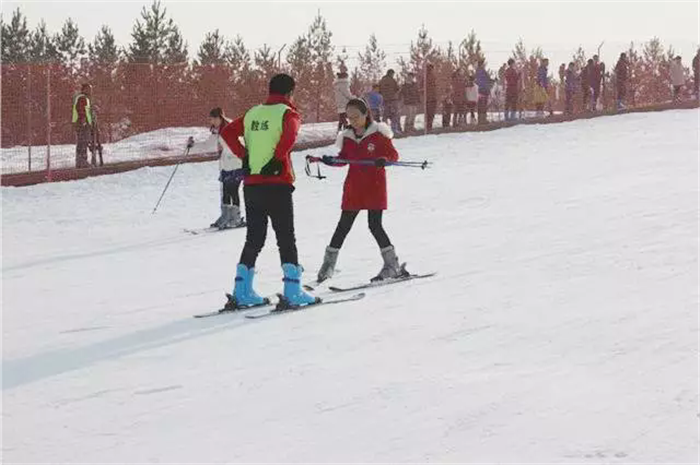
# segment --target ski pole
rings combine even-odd
[[[426,160],[421,162],[417,161],[386,161],[385,166],[412,167],[425,169],[433,165]],[[333,158],[333,162],[336,162],[340,164],[349,164],[373,166],[375,165],[375,160],[351,160],[339,158]],[[307,156],[307,168],[310,163],[317,162],[321,162],[323,158],[317,157]],[[311,175],[309,167],[307,174]]]
[[[180,160],[176,165],[170,177],[167,182],[159,199],[152,212],[153,215],[155,213],[163,198],[175,174],[181,163]],[[188,140],[186,149],[183,157],[186,157],[188,155],[191,148],[194,144],[194,140],[191,135]]]
[[[410,167],[425,169],[431,166],[431,163],[426,160],[421,162],[417,161],[386,161],[385,166]],[[338,159],[333,160],[339,163],[353,164],[362,165],[375,165],[375,162],[372,160],[352,160],[342,159],[338,158]]]

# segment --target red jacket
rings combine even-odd
[[[508,67],[505,72],[506,90],[506,94],[510,96],[516,96],[518,93],[520,76],[517,70],[513,68]]]
[[[383,167],[350,164],[344,186],[342,205],[342,210],[385,210],[387,206],[386,172]],[[340,134],[338,141],[341,148],[339,158],[351,160],[372,160],[383,157],[389,161],[397,161],[399,156],[391,140],[393,134],[389,126],[383,123],[372,122],[360,138],[356,137],[352,128],[347,129]]]
[[[280,139],[275,149],[275,158],[282,162],[283,168],[281,174],[276,176],[246,175],[244,181],[247,185],[270,184],[293,184],[295,177],[291,161],[290,154],[295,142],[300,126],[300,116],[295,106],[282,95],[270,95],[264,105],[285,104],[291,108],[284,113],[283,122],[283,131]],[[246,154],[245,148],[239,139],[244,136],[244,115],[223,127],[220,131],[221,138],[238,158],[244,159]]]

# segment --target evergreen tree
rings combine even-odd
[[[358,53],[359,63],[359,70],[361,78],[367,82],[373,83],[377,83],[384,73],[386,66],[386,55],[384,51],[379,48],[377,41],[376,35],[372,34],[369,39],[369,42],[365,49],[364,53],[360,52]]]
[[[311,95],[311,100],[314,104],[315,121],[323,121],[322,116],[336,113],[335,112],[333,96],[330,91],[334,80],[331,59],[334,49],[331,43],[332,34],[327,27],[326,21],[321,15],[319,11],[312,24],[309,29],[307,36],[313,69],[310,85]]]
[[[261,72],[264,77],[269,78],[277,71],[277,59],[274,53],[268,45],[264,44],[262,48],[260,48],[254,52],[254,62],[257,69]]]
[[[410,49],[410,56],[408,61],[404,60],[402,56],[398,61],[401,69],[401,74],[404,79],[409,72],[413,72],[418,76],[422,76],[424,64],[428,62],[435,64],[441,59],[441,53],[439,48],[433,45],[433,41],[430,37],[426,28],[423,26],[419,29],[418,38],[415,44],[411,40]]]
[[[240,73],[247,72],[251,65],[251,57],[250,53],[247,49],[241,36],[237,35],[233,42],[228,43],[225,48],[225,56],[226,60],[231,66],[235,72]]]
[[[149,9],[144,7],[141,12],[141,18],[136,20],[132,30],[132,43],[128,45],[127,55],[128,61],[134,63],[148,63],[152,64],[173,63],[179,63],[187,60],[187,47],[178,28],[172,18],[167,18],[167,9],[161,5],[160,0],[154,0]]]
[[[342,68],[347,70],[347,63],[349,56],[345,47],[344,46],[342,50],[336,57],[336,66],[339,72]]]
[[[58,54],[54,40],[48,32],[45,21],[41,20],[32,34],[30,40],[30,57],[31,61],[36,63],[53,62],[58,59]]]
[[[197,58],[194,64],[201,65],[205,65],[220,64],[225,62],[225,40],[217,28],[215,31],[206,33],[204,41],[201,44],[197,53]]]
[[[0,58],[3,64],[11,64],[24,63],[30,61],[31,57],[31,35],[27,27],[27,20],[18,7],[13,13],[10,23],[1,22],[1,33],[2,43],[1,47]]]
[[[471,30],[467,37],[461,41],[459,49],[459,67],[466,71],[467,69],[475,70],[479,61],[482,60],[486,63],[485,57],[482,50],[480,42],[477,38],[475,31]],[[522,46],[522,40],[518,43]]]
[[[117,48],[114,36],[111,30],[107,25],[103,25],[98,33],[92,43],[88,44],[88,55],[90,62],[98,64],[116,64],[121,56],[118,48]]]
[[[60,32],[54,35],[53,43],[54,42],[59,62],[66,68],[74,72],[77,71],[81,58],[85,56],[87,51],[84,39],[80,36],[78,28],[75,22],[69,17],[65,22]]]

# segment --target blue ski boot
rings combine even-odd
[[[262,298],[253,290],[254,268],[249,268],[244,264],[239,264],[237,267],[237,274],[235,279],[235,283],[233,296],[237,307],[248,307],[261,305],[269,303],[269,299]]]
[[[291,307],[298,307],[320,302],[320,299],[312,296],[303,291],[301,285],[301,278],[302,270],[301,266],[288,263],[282,265],[284,276],[283,280],[284,282],[284,296],[285,303]]]

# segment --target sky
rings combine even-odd
[[[337,52],[345,46],[352,59],[348,63],[351,68],[356,61],[357,52],[363,50],[371,33],[376,34],[380,46],[387,54],[387,64],[393,67],[400,56],[407,57],[410,42],[416,39],[418,29],[424,24],[436,44],[444,48],[450,40],[458,43],[473,28],[482,43],[489,66],[496,68],[509,57],[515,43],[521,38],[528,49],[540,46],[553,64],[567,62],[580,44],[589,56],[595,53],[602,41],[601,59],[612,63],[631,41],[640,44],[657,35],[665,46],[672,45],[687,66],[699,45],[699,1],[553,2],[511,1],[507,2],[278,2],[219,2],[162,0],[169,14],[181,29],[193,57],[206,32],[218,29],[229,39],[240,34],[249,48],[256,48],[266,44],[276,51],[285,45],[289,47],[295,38],[306,31],[318,10],[326,19]],[[67,17],[73,18],[86,40],[91,40],[104,23],[111,28],[119,44],[124,46],[129,43],[132,27],[144,6],[150,5],[152,1],[124,1],[54,2],[26,1],[2,1],[2,17],[7,20],[15,8],[20,7],[32,29],[43,17],[50,31],[58,31]]]

